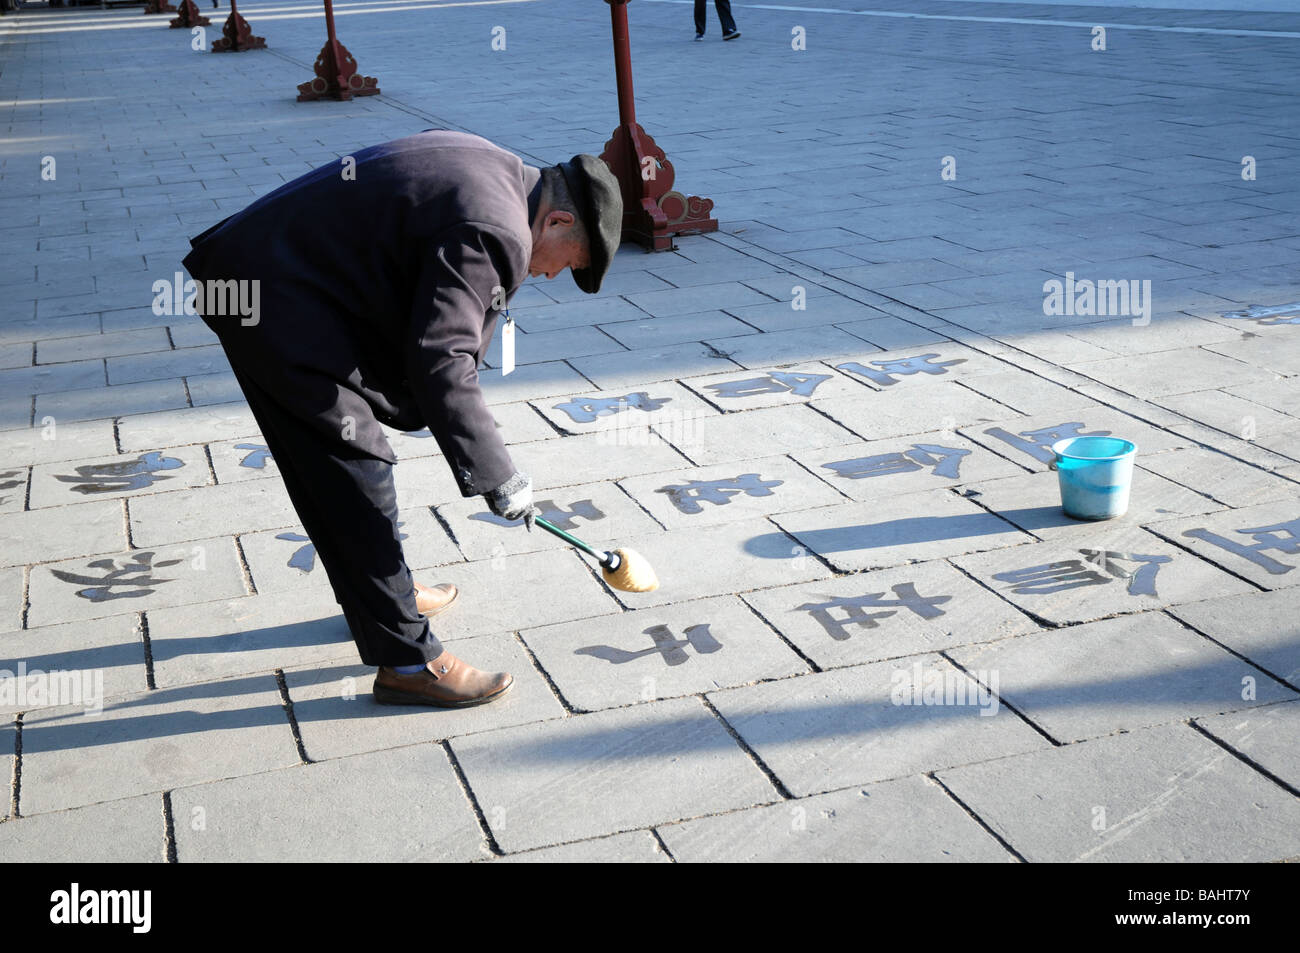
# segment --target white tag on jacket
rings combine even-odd
[[[505,311],[506,322],[502,332],[501,342],[502,352],[502,370],[503,376],[511,373],[515,368],[515,328],[514,321]]]

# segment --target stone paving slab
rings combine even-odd
[[[1300,805],[1294,797],[1191,728],[1174,724],[939,772],[938,779],[1029,862],[1266,862],[1300,855]]]
[[[37,395],[35,399],[35,418],[38,421],[50,416],[60,421],[94,420],[132,414],[188,407],[185,382],[177,379],[94,387]]]
[[[517,467],[532,477],[535,496],[556,488],[601,481],[617,480],[626,477],[674,469],[683,465],[684,457],[655,435],[643,440],[636,430],[586,434],[559,440],[533,442],[512,448],[511,455]]]
[[[1110,360],[1069,365],[1070,369],[1138,397],[1153,398],[1200,390],[1259,382],[1262,372],[1259,367],[1196,346],[1157,354],[1115,358]]]
[[[444,751],[437,745],[416,745],[183,788],[171,794],[176,818],[176,849],[178,862],[262,863],[303,862],[345,863],[366,862],[462,862],[485,856],[488,849],[474,812]],[[304,819],[329,819],[328,831],[303,829]]]
[[[1293,788],[1300,788],[1300,764],[1295,743],[1300,724],[1300,706],[1295,701],[1212,717],[1198,718],[1195,723],[1227,745]]]
[[[28,512],[0,513],[0,535],[8,544],[0,554],[0,567],[63,559],[81,554],[101,554],[119,551],[127,545],[121,501],[103,500]]]
[[[602,582],[598,582],[591,569],[576,552],[543,552],[506,555],[444,567],[432,572],[418,566],[411,566],[415,579],[454,583],[459,590],[456,608],[436,617],[432,624],[440,640],[445,642],[470,636],[515,631],[525,626],[600,616],[618,612],[619,608]],[[535,596],[521,602],[502,598],[503,594],[525,582]]]
[[[512,403],[494,404],[491,411],[505,443],[509,446],[534,441],[554,439],[560,436],[552,425],[540,416],[528,402],[521,401]],[[440,453],[435,440],[427,439],[427,429],[413,434],[399,434],[395,439],[390,437],[399,460],[415,456],[424,456]]]
[[[1295,554],[1300,553],[1300,501],[1292,500],[1221,511],[1204,516],[1154,523],[1149,528],[1159,535],[1193,551],[1208,560],[1267,589],[1276,589],[1300,584],[1300,560]]]
[[[240,402],[135,415],[123,418],[117,427],[122,453],[176,447],[188,444],[254,437],[259,434],[259,429],[246,403]],[[112,428],[108,426],[108,433],[111,442]],[[77,456],[85,456],[88,451],[84,451]]]
[[[1187,602],[1253,591],[1250,585],[1139,527],[1099,527],[1091,534],[1080,534],[1014,549],[953,558],[954,564],[1030,615],[1058,625],[1089,621],[1117,614],[1141,612]]]
[[[600,391],[543,400],[532,401],[531,405],[556,427],[567,434],[583,434],[601,432],[619,432],[630,438],[630,433],[652,427],[661,427],[671,434],[690,433],[700,427],[700,419],[717,416],[718,412],[681,384],[673,381],[638,384],[615,391]]]
[[[479,373],[479,382],[487,404],[491,405],[552,397],[587,391],[598,385],[575,370],[567,363],[560,360],[519,366],[509,375],[502,375],[499,371],[485,370]]]
[[[1022,468],[951,431],[935,431],[908,436],[827,448],[796,454],[794,458],[827,483],[848,497],[865,502],[879,502],[889,497],[950,487],[1023,474]]]
[[[1296,619],[1300,617],[1300,589],[1291,588],[1208,600],[1172,607],[1171,613],[1189,625],[1274,675],[1300,689],[1300,646],[1296,638]]]
[[[626,537],[659,531],[662,527],[613,482],[600,482],[535,492],[535,503],[541,515],[561,529],[574,534],[595,546]],[[438,514],[455,535],[456,543],[467,559],[474,560],[523,553],[567,548],[569,544],[542,530],[526,531],[521,520],[511,522],[492,514],[480,496],[438,506]],[[426,565],[408,556],[408,564]]]
[[[1053,471],[1042,471],[968,486],[965,491],[973,500],[1026,531],[1044,540],[1060,540],[1113,532],[1179,516],[1198,515],[1223,510],[1223,505],[1140,467],[1134,470],[1128,509],[1124,515],[1103,521],[1074,519],[1066,514],[1063,508],[1058,474]]]
[[[1266,434],[1291,428],[1297,424],[1297,418],[1263,404],[1220,390],[1207,390],[1159,398],[1160,405],[1207,426],[1239,436],[1247,436],[1256,433]]]
[[[123,696],[106,703],[102,715],[88,717],[73,707],[27,714],[23,726],[23,771],[20,812],[28,816],[297,764],[299,760],[275,680],[270,674]]]
[[[656,829],[678,863],[899,863],[956,862],[993,863],[1014,861],[1013,857],[934,782],[920,777],[909,777],[660,827]]]
[[[866,387],[820,363],[810,363],[793,366],[726,373],[692,379],[686,382],[695,392],[723,411],[749,410],[804,402],[811,399],[850,398],[864,401],[870,393]]]
[[[752,518],[757,516],[842,502],[845,495],[820,480],[788,457],[776,456],[738,462],[676,470],[620,480],[620,485],[659,522],[670,530]]]
[[[921,666],[924,678],[944,678],[974,696],[974,683],[939,656],[929,655],[859,666],[712,693],[708,697],[728,723],[796,797],[853,785],[901,777],[956,764],[1002,757],[1047,746],[1049,742],[1009,711],[1000,707],[991,717],[980,714],[993,709],[971,705],[932,705],[895,703],[895,689],[915,681],[915,665]]]
[[[620,832],[771,801],[777,796],[769,781],[698,698],[667,700],[466,736],[450,742],[454,754],[498,844],[507,852]],[[585,805],[582,811],[570,810],[575,800]]]
[[[649,831],[636,831],[578,842],[571,844],[522,852],[495,859],[494,863],[672,863],[671,859]]]
[[[27,500],[31,469],[24,467],[0,471],[0,513],[23,512]]]
[[[158,327],[82,336],[57,338],[47,341],[36,341],[36,364],[54,364],[71,361],[171,350],[172,346],[165,328]]]
[[[161,796],[155,794],[117,800],[59,812],[14,819],[0,826],[0,850],[10,862],[29,864],[38,863],[80,864],[99,863],[161,863],[166,861],[165,826]]]
[[[1113,435],[1136,443],[1138,454],[1145,455],[1188,446],[1192,443],[1188,437],[1145,424],[1122,412],[1111,408],[1083,408],[996,422],[989,426],[980,425],[961,427],[961,434],[1031,469],[1044,470],[1052,458],[1051,445],[1060,440],[1083,435]]]
[[[945,334],[894,316],[883,316],[836,325],[838,328],[851,334],[884,351],[919,347],[949,342]]]
[[[154,681],[161,688],[269,671],[289,666],[356,658],[356,648],[330,587],[317,585],[300,589],[290,597],[276,593],[240,597],[200,604],[157,609],[147,612]]]
[[[259,593],[289,594],[308,586],[329,585],[326,572],[317,555],[316,548],[300,526],[240,536],[240,543],[253,584]],[[398,530],[403,534],[402,546],[408,566],[434,567],[463,562],[462,553],[430,511],[421,507],[403,511]]]
[[[854,503],[775,515],[772,520],[783,530],[796,538],[805,549],[826,559],[838,572],[853,572],[1013,546],[1031,540],[1011,524],[950,491],[941,489],[901,495],[873,503]]]
[[[998,673],[1000,697],[1058,741],[1067,742],[1294,698],[1296,693],[1160,612],[1099,621],[988,644],[954,649],[950,656],[966,669]]]
[[[1023,370],[1014,370],[979,375],[979,377],[963,379],[961,385],[1028,415],[1058,414],[1065,412],[1079,412],[1099,408],[1097,401],[1082,393]]]
[[[1300,377],[1292,377],[1286,379],[1261,381],[1247,385],[1228,388],[1227,393],[1267,407],[1293,417],[1300,417]]]
[[[376,669],[356,664],[354,651],[350,660],[285,670],[285,677],[302,741],[310,759],[317,761],[426,741],[433,741],[505,727],[564,717],[565,711],[518,641],[508,634],[498,634],[457,640],[454,654],[480,669],[511,672],[515,680],[507,695],[493,704],[460,709],[435,709],[412,706],[386,706],[375,703],[371,694]]]
[[[702,342],[691,342],[646,348],[609,354],[570,358],[568,362],[601,390],[625,390],[639,382],[672,375],[676,379],[708,375],[737,365]]]
[[[1300,375],[1300,359],[1294,352],[1294,347],[1279,347],[1276,342],[1260,337],[1248,337],[1243,335],[1234,341],[1212,343],[1206,346],[1206,350],[1238,360],[1254,370],[1254,379],[1231,382],[1235,384],[1256,384],[1269,380],[1265,369],[1280,375],[1293,376]],[[1289,264],[1294,268],[1294,258]]]
[[[749,460],[842,444],[856,435],[814,410],[810,404],[796,405],[720,414],[697,420],[688,428],[656,428],[682,453],[701,466]]]
[[[225,485],[257,479],[279,476],[279,468],[262,437],[255,432],[253,436],[211,442],[207,446],[217,483]]]
[[[64,673],[59,679],[75,678],[83,710],[95,709],[105,697],[144,691],[148,688],[144,642],[135,615],[123,615],[96,623],[92,628],[81,622],[33,627],[0,635],[0,670],[16,676],[20,662],[28,673],[27,688],[23,697],[17,697],[17,684],[13,698],[0,701],[0,715],[65,703],[56,698],[47,698],[40,704],[32,704],[34,683],[48,684],[46,678],[36,674]]]
[[[139,547],[148,547],[215,536],[228,530],[230,513],[240,513],[241,527],[248,531],[295,526],[298,520],[283,484],[280,480],[258,480],[234,484],[210,486],[145,496],[130,501],[130,523],[133,542]],[[67,512],[67,507],[50,510],[59,513]]]
[[[70,621],[86,621],[158,607],[183,605],[197,599],[216,599],[243,595],[246,591],[240,561],[229,536],[112,553],[91,558],[84,557],[32,567],[29,583],[28,625],[46,625]]]
[[[22,624],[22,615],[25,603],[25,569],[21,567],[13,567],[0,570],[0,631],[10,631],[20,629]]]
[[[811,335],[807,329],[799,329],[752,334],[746,337],[710,337],[707,343],[733,361],[747,368],[763,368],[778,364],[846,360],[857,357],[864,352],[864,339],[834,327],[818,328]]]
[[[182,447],[177,449],[137,454],[115,455],[37,466],[33,468],[28,506],[32,510],[96,499],[112,499],[207,485],[211,482],[203,447]]]
[[[0,778],[6,777],[12,779],[14,775],[14,768],[16,737],[16,732],[13,719],[6,719],[0,723]],[[4,799],[4,803],[0,805],[0,819],[9,819],[12,811],[12,798]]]
[[[745,601],[822,669],[941,651],[962,644],[993,641],[1037,631],[1039,625],[944,562],[936,561],[792,586],[760,590],[744,595]]]
[[[1300,484],[1242,463],[1225,454],[1198,448],[1189,448],[1139,458],[1135,463],[1142,469],[1156,473],[1231,507],[1247,507],[1262,503],[1292,499],[1300,494]]]
[[[1004,418],[1008,408],[975,392],[959,382],[936,382],[930,387],[905,391],[892,391],[815,400],[809,405],[869,441],[987,423]],[[981,385],[993,375],[979,378]]]
[[[567,702],[578,711],[593,711],[809,672],[809,666],[735,596],[727,596],[623,613],[619,615],[522,630],[520,634]]]
[[[600,332],[629,349],[640,349],[715,339],[725,339],[732,344],[731,339],[739,335],[756,335],[756,329],[721,311],[709,311],[672,318],[653,318],[643,314],[643,319],[598,325]],[[567,356],[587,356],[575,353]],[[619,350],[616,346],[605,350]]]
[[[618,601],[632,608],[642,608],[830,577],[832,572],[810,555],[806,547],[779,530],[769,520],[746,520],[619,540],[621,547],[633,549],[646,559],[655,570],[660,583],[658,591],[643,593],[617,592]]]
[[[111,421],[74,422],[48,421],[37,417],[35,429],[0,431],[0,466],[13,467],[76,459],[92,455],[112,456],[118,452],[114,439],[114,429]]]

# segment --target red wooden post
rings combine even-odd
[[[179,8],[179,15],[170,21],[169,28],[191,28],[195,26],[203,26],[210,25],[210,20],[202,16],[193,0],[183,0]]]
[[[354,96],[372,95],[380,93],[376,78],[362,75],[358,72],[356,61],[350,53],[336,38],[331,0],[324,0],[324,4],[328,39],[317,58],[314,67],[316,75],[311,81],[299,85],[298,101],[312,101],[328,97],[340,100],[349,100]]]
[[[675,176],[673,166],[664,152],[636,121],[626,6],[629,0],[605,0],[610,3],[619,111],[619,123],[601,156],[619,180],[624,202],[623,239],[633,240],[655,251],[672,250],[672,235],[699,234],[716,230],[719,224],[710,215],[714,203],[709,199],[686,195],[672,189]]]
[[[266,44],[264,37],[254,36],[250,26],[244,17],[238,14],[236,0],[231,0],[231,12],[223,27],[223,36],[213,42],[211,53],[233,52],[264,48]]]

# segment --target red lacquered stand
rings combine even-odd
[[[265,48],[266,44],[264,37],[254,36],[248,22],[238,13],[236,0],[231,0],[231,12],[224,24],[222,37],[214,41],[211,52],[237,52]]]
[[[345,101],[355,96],[374,95],[380,92],[376,78],[362,75],[358,70],[356,62],[350,53],[337,39],[335,30],[331,0],[324,0],[328,40],[314,63],[315,78],[298,86],[298,101],[312,101],[327,98]]]
[[[718,221],[710,216],[714,203],[710,199],[686,195],[672,189],[675,176],[673,166],[664,152],[636,121],[626,7],[628,0],[608,0],[611,11],[620,124],[614,131],[601,156],[620,181],[624,204],[623,239],[635,241],[653,251],[672,250],[672,236],[704,233],[717,230]]]

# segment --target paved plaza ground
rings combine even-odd
[[[81,672],[103,699],[50,705],[12,680],[0,701],[0,774],[13,782],[0,807],[0,855],[13,860],[501,860],[1277,861],[1300,853],[1300,13],[918,0],[735,3],[742,39],[723,43],[714,11],[701,44],[682,0],[635,0],[629,5],[639,121],[669,154],[681,192],[713,199],[719,230],[655,255],[625,244],[596,298],[561,278],[529,281],[513,300],[519,368],[503,377],[495,343],[480,378],[511,450],[547,515],[600,544],[631,546],[654,563],[663,585],[641,596],[608,589],[589,561],[553,538],[494,520],[480,498],[464,499],[429,433],[391,434],[408,560],[420,582],[455,582],[462,596],[434,628],[460,658],[516,677],[503,701],[460,711],[382,708],[216,339],[198,318],[155,305],[154,282],[176,280],[190,237],[286,181],[365,146],[439,126],[481,134],[540,166],[601,149],[617,122],[608,6],[598,0],[340,0],[338,35],[383,93],[349,102],[294,102],[326,33],[317,2],[251,0],[239,6],[268,49],[214,56],[139,8],[24,9],[0,20],[0,669]],[[1094,432],[1134,440],[1139,451],[1128,515],[1096,524],[1062,515],[1049,444]],[[1050,283],[1123,282],[1130,306],[1049,303]],[[210,44],[229,10],[200,2]]]

